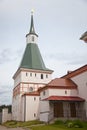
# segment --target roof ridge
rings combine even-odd
[[[74,75],[77,75],[82,72],[85,71],[85,67],[87,67],[87,64],[79,68],[74,70],[75,71],[72,71],[69,73],[61,77],[62,78],[67,78],[74,77]],[[82,70],[82,71],[79,70],[83,69]]]

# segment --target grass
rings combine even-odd
[[[4,126],[9,127],[17,127],[30,128],[32,130],[87,130],[87,122],[82,121],[78,120],[72,120],[74,121],[70,120],[63,121],[59,120],[55,121],[55,123],[53,124],[41,125],[44,123],[37,120],[34,121],[21,122],[13,121],[9,121],[3,124]]]
[[[31,130],[87,130],[87,122],[85,122],[78,120],[71,121],[69,120],[62,122],[64,121],[61,121],[57,120],[54,124],[41,126],[31,127]]]
[[[19,121],[8,121],[2,124],[5,126],[11,128],[19,127],[23,127],[27,128],[33,125],[43,124],[44,123],[37,120],[32,121],[23,122]]]

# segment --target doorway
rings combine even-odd
[[[54,117],[64,117],[63,112],[63,103],[61,102],[57,102],[59,103],[54,103]]]

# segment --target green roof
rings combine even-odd
[[[24,54],[20,65],[19,68],[33,69],[39,70],[52,71],[46,68],[41,55],[37,44],[29,43],[30,44],[26,44],[28,45],[26,46]]]
[[[31,21],[30,32],[29,33],[31,34],[35,34],[34,24],[33,19],[33,15],[31,15]]]

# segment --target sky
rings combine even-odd
[[[53,76],[51,77],[55,78],[58,77],[58,78],[66,74],[68,70],[74,70],[86,64],[87,64],[87,44],[80,40],[79,39],[84,32],[87,31],[87,0],[34,0],[0,0],[0,75],[0,105],[5,104],[11,104],[12,102],[12,90],[14,87],[14,82],[12,78],[18,67],[21,61],[26,45],[26,34],[29,32],[30,26],[31,11],[33,8],[34,12],[34,20],[35,32],[39,35],[38,40],[38,46],[39,48],[45,64],[47,68],[54,70]]]

